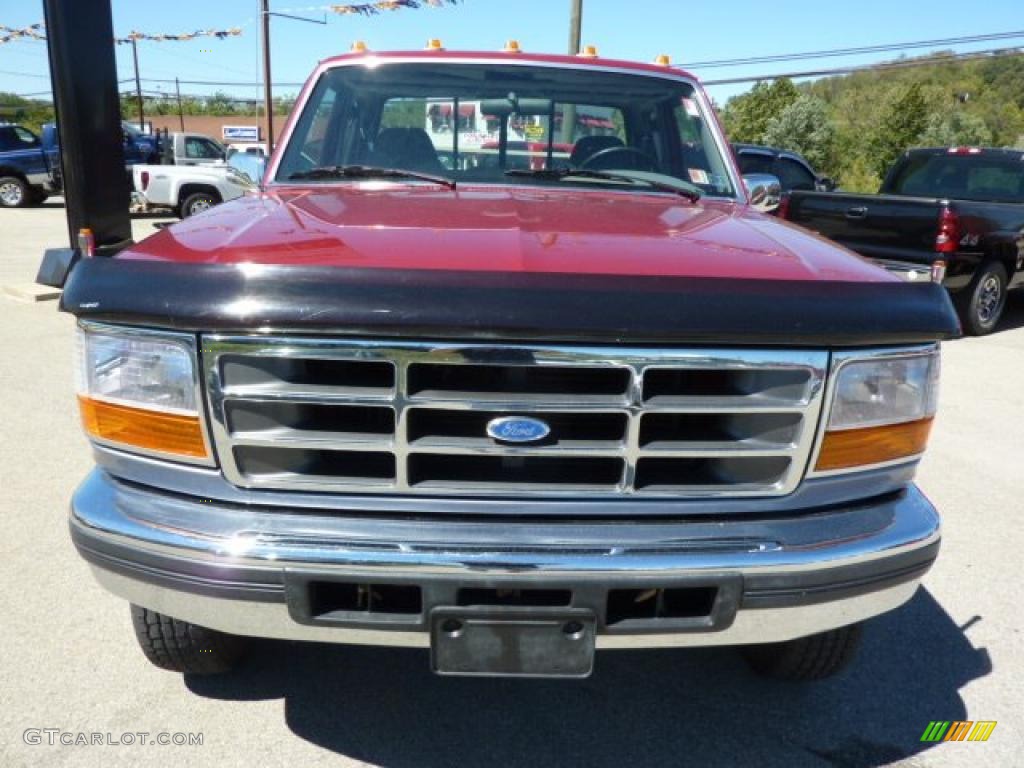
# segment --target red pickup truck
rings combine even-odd
[[[785,679],[832,675],[851,658],[862,622],[908,601],[938,552],[940,518],[912,480],[935,414],[940,342],[960,333],[948,296],[939,284],[908,284],[831,243],[763,213],[778,186],[770,177],[740,178],[707,97],[693,76],[672,67],[599,58],[435,51],[349,54],[320,63],[305,87],[258,191],[171,226],[109,258],[84,258],[70,275],[61,306],[78,317],[79,404],[97,464],[72,498],[72,539],[104,587],[130,602],[137,638],[148,658],[167,670],[222,672],[238,661],[248,637],[425,647],[438,674],[581,677],[590,673],[596,650],[738,644],[756,670]],[[461,162],[460,154],[484,145],[428,130],[431,103],[478,103],[494,129],[498,162]],[[551,147],[543,164],[509,162],[507,127],[527,122],[534,142]],[[572,144],[571,158],[551,162],[556,140]],[[556,116],[592,116],[567,127]]]

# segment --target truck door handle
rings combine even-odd
[[[846,218],[851,219],[862,219],[866,217],[868,211],[867,207],[860,206],[856,207],[852,207],[847,210],[845,214]]]

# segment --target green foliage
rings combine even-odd
[[[39,134],[41,124],[55,120],[52,104],[41,101],[28,99],[9,93],[0,92],[0,121],[7,121],[17,123]]]
[[[729,100],[721,114],[731,141],[776,144],[788,148],[815,146],[807,137],[811,132],[806,120],[796,119],[809,108],[802,105],[797,113],[782,115],[798,99],[785,96],[789,90],[819,98],[825,105],[824,114],[833,131],[832,155],[819,159],[804,151],[820,173],[837,178],[845,190],[875,192],[894,158],[914,145],[979,145],[1024,147],[1024,55],[1001,55],[970,61],[957,61],[947,52],[924,57],[926,65],[879,71],[868,71],[822,79],[795,87],[787,81],[777,89],[775,99],[768,95],[772,87],[761,82],[750,91]]]
[[[400,127],[423,128],[426,120],[427,108],[425,100],[421,99],[394,99],[386,102],[381,118],[381,128]]]
[[[181,112],[185,115],[245,116],[251,117],[263,114],[263,100],[239,100],[224,92],[217,92],[207,97],[182,96]],[[179,111],[178,102],[174,95],[162,98],[144,96],[143,107],[146,115],[177,115]],[[120,101],[122,117],[129,120],[138,119],[137,98],[133,91],[122,92]],[[274,98],[274,114],[283,116],[289,114],[296,102],[293,94]]]
[[[764,136],[769,123],[799,98],[800,93],[790,79],[782,78],[770,84],[759,82],[747,93],[729,100],[721,114],[726,130],[732,141],[744,143],[764,143]]]
[[[827,104],[821,99],[810,95],[802,95],[775,117],[770,119],[762,137],[765,144],[801,153],[816,168],[834,167],[836,154],[836,132],[835,127],[829,116]]]
[[[926,146],[963,146],[967,145],[980,146],[992,144],[992,134],[983,118],[960,109],[957,109],[948,113],[934,112],[929,116],[924,132],[919,143]]]
[[[921,83],[914,83],[906,88],[892,93],[885,106],[878,122],[872,130],[868,141],[869,159],[876,174],[883,177],[892,164],[907,148],[918,145],[929,119],[928,104],[924,96]]]

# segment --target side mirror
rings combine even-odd
[[[830,192],[835,191],[837,184],[832,178],[825,176],[820,176],[816,178],[815,187],[817,191]]]
[[[760,212],[767,213],[774,211],[779,207],[782,195],[781,183],[777,177],[769,174],[750,174],[742,176],[743,182],[749,196],[751,206]]]

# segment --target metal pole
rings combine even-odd
[[[262,41],[263,45],[263,61],[264,97],[267,127],[266,138],[268,151],[272,151],[274,142],[273,119],[273,108],[271,74],[270,39],[270,19],[269,0],[261,0]]]
[[[181,132],[185,132],[185,126],[181,96],[179,79],[176,76],[175,80],[177,101]]]
[[[570,25],[568,51],[569,55],[579,54],[581,47],[582,0],[570,0]],[[563,114],[561,134],[563,143],[572,143],[574,138],[576,118],[576,109],[574,104],[565,104],[562,110]]]
[[[47,45],[61,152],[60,156],[70,248],[76,248],[80,228],[92,228],[97,246],[101,247],[129,240],[132,236],[129,214],[129,182],[126,174],[111,9],[109,0],[44,0]]]
[[[580,52],[581,44],[582,0],[571,0],[570,22],[569,45],[568,51],[570,55],[574,55]]]
[[[135,77],[136,85],[139,120],[139,130],[145,133],[145,128],[143,100],[139,70],[137,51],[137,42],[133,37],[132,44]]]

